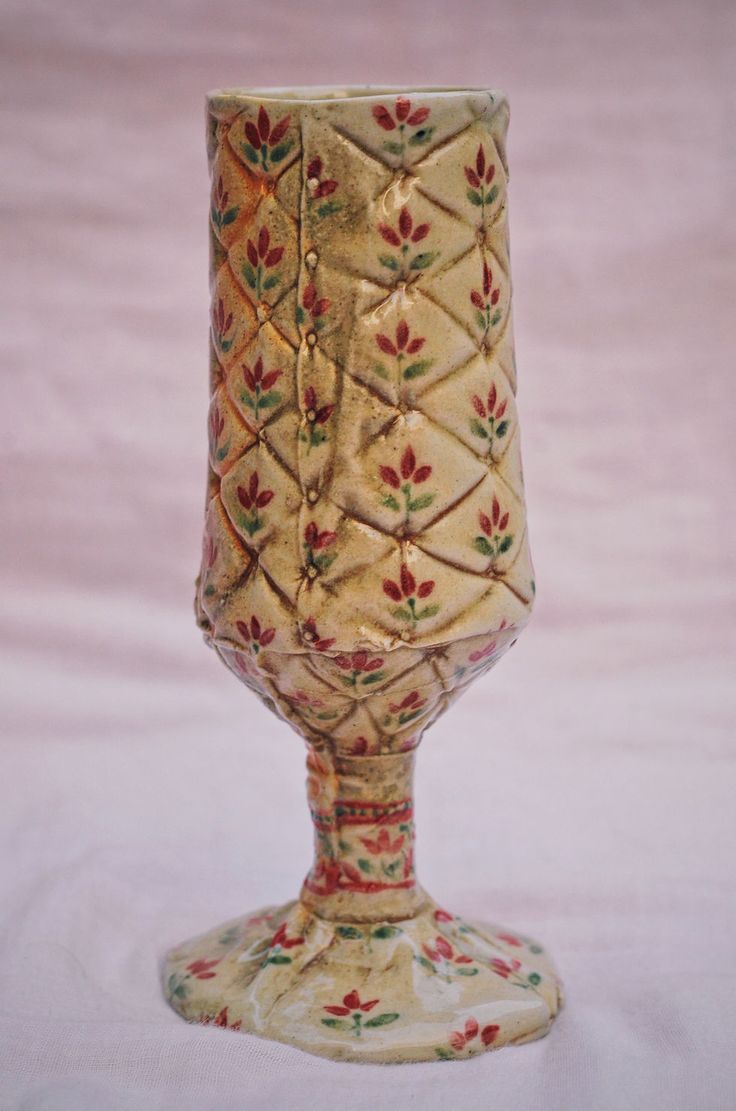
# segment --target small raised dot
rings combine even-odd
[[[302,630],[302,639],[308,642],[313,642],[316,638],[315,634],[307,630]]]
[[[316,411],[313,409],[309,409],[306,414],[306,417],[309,422],[314,422],[316,419]]]
[[[315,346],[317,342],[317,337],[316,333],[312,331],[307,334],[306,339],[309,346]]]
[[[256,311],[257,318],[261,324],[267,320],[269,315],[268,311],[264,306],[259,304]]]
[[[314,579],[317,575],[317,568],[313,565],[309,565],[307,569],[307,575],[310,579]]]
[[[318,178],[314,177],[307,178],[307,185],[310,190],[314,191],[318,188],[320,183]]]
[[[307,493],[307,500],[312,504],[318,501],[319,497],[319,493],[314,489],[310,489]]]
[[[400,635],[400,639],[403,641],[409,641],[411,638],[411,633],[407,630],[403,630]]]
[[[318,262],[318,255],[314,250],[310,250],[305,257],[305,261],[308,267],[314,269]]]

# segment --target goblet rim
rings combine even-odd
[[[269,102],[294,105],[320,105],[336,103],[378,101],[388,97],[397,96],[431,98],[436,100],[461,98],[466,96],[489,95],[493,100],[506,99],[506,95],[502,90],[480,86],[349,85],[317,86],[296,86],[247,88],[238,86],[213,89],[206,94],[206,101],[209,106],[224,102],[240,101],[244,103],[255,102]]]

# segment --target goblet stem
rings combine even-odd
[[[347,756],[310,746],[307,762],[309,804],[315,831],[315,860],[299,895],[303,904],[323,919],[368,922],[414,918],[428,898],[416,881],[414,865],[414,827],[413,778],[415,750],[376,756]]]

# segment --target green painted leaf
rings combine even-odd
[[[488,557],[492,557],[495,553],[491,544],[485,536],[477,536],[473,542],[473,547],[481,554]]]
[[[392,1023],[400,1017],[399,1013],[387,1012],[376,1016],[364,1022],[364,1027],[378,1027]]]
[[[427,958],[423,956],[419,955],[414,957],[421,965],[430,971],[434,973],[436,970],[434,964]]]
[[[327,721],[332,720],[338,717],[339,711],[323,711],[315,715],[317,720],[323,720]]]
[[[364,936],[362,932],[356,928],[351,926],[343,926],[341,925],[336,927],[336,931],[339,936],[346,939],[362,939]]]
[[[453,969],[457,975],[469,976],[473,976],[478,974],[478,968],[470,968],[465,967]]]
[[[403,372],[403,378],[409,380],[416,378],[424,374],[432,365],[432,360],[425,360],[427,359],[417,361],[407,366]]]
[[[450,1060],[454,1058],[454,1054],[450,1051],[446,1049],[439,1047],[435,1047],[435,1053],[438,1058],[442,1060]]]
[[[219,944],[224,945],[230,944],[238,938],[239,934],[239,929],[236,927],[232,927],[224,933],[218,940]]]
[[[479,327],[484,331],[486,327],[486,319],[482,311],[476,309],[475,318],[477,323]]]
[[[229,451],[230,444],[229,442],[217,451],[216,456],[217,461],[222,462],[226,457]]]
[[[508,429],[509,425],[509,421],[505,420],[499,423],[495,431],[497,437],[502,438],[506,433]]]
[[[422,128],[415,132],[408,140],[409,145],[414,146],[425,144],[431,140],[434,128],[430,127],[428,128]]]
[[[531,953],[536,954],[540,954],[544,952],[543,948],[537,944],[531,944],[529,947]]]
[[[235,206],[226,211],[222,219],[222,225],[225,226],[231,224],[237,217],[239,211],[239,207]]]
[[[211,217],[212,221],[216,227],[220,230],[222,223],[222,218],[218,210],[213,206],[211,209]]]
[[[501,311],[497,309],[490,321],[490,326],[495,326],[500,321],[501,317]]]
[[[476,191],[472,189],[468,189],[466,192],[467,197],[472,204],[476,206],[481,206],[483,202],[481,195]]]
[[[359,869],[365,873],[368,873],[372,871],[372,867],[370,862],[366,858],[361,858],[356,861]]]
[[[373,365],[373,372],[377,375],[383,379],[388,379],[389,375],[387,370],[383,364],[378,363]]]
[[[421,620],[429,618],[436,615],[440,609],[440,605],[437,604],[428,606],[417,612],[416,616],[417,620]]]
[[[305,314],[303,309],[301,306],[297,306],[296,313],[296,320],[297,324],[301,324],[304,322]]]
[[[435,494],[425,493],[414,499],[409,502],[408,507],[411,512],[415,512],[431,505],[434,500]]]
[[[338,1018],[324,1018],[320,1021],[325,1025],[332,1028],[344,1028],[348,1026],[346,1022]]]
[[[405,933],[396,925],[379,925],[370,935],[371,938],[377,938],[381,941],[383,941],[387,938],[398,938],[399,933]]]
[[[292,958],[282,954],[277,954],[267,958],[266,964],[283,965],[292,963]]]
[[[250,409],[255,411],[256,405],[255,401],[249,393],[243,393],[239,396],[241,397],[241,402],[246,405]]]
[[[317,331],[321,330],[325,327],[327,322],[323,319],[319,319],[314,321],[313,328]]]
[[[268,409],[273,407],[281,402],[283,396],[277,391],[270,391],[259,398],[259,407]]]
[[[343,208],[343,205],[333,201],[328,201],[317,208],[317,215],[321,218],[337,213]]]
[[[398,721],[400,725],[406,724],[417,718],[420,714],[422,710],[416,710],[412,712],[402,712],[399,714]],[[416,615],[419,620],[421,615]]]
[[[491,189],[488,192],[486,198],[486,204],[492,204],[495,200],[498,195],[498,185],[493,185]]]
[[[405,607],[399,606],[391,610],[391,615],[397,619],[406,620],[412,620],[412,613]]]
[[[382,501],[382,505],[395,511],[399,511],[400,507],[399,503],[393,495],[389,495]]]
[[[243,275],[250,288],[255,289],[256,285],[256,275],[252,267],[249,263],[245,262],[243,265],[242,270]]]
[[[482,438],[488,439],[488,432],[483,424],[475,417],[471,422],[471,429],[473,433]]]
[[[380,671],[376,671],[369,674],[362,679],[362,685],[371,685],[382,680],[384,677],[384,672]]]
[[[422,252],[413,258],[409,268],[412,270],[418,270],[425,269],[431,265],[434,260],[438,257],[439,252]]]
[[[378,256],[379,263],[390,270],[395,271],[399,269],[399,265],[396,259],[391,256],[384,256]]]
[[[263,290],[266,291],[273,289],[280,281],[280,276],[275,274],[267,277],[263,284]]]
[[[229,340],[221,340],[220,345],[221,350],[225,353],[227,353],[232,345],[233,339]]]
[[[259,153],[248,143],[242,143],[241,147],[247,158],[254,163],[258,163],[259,159]]]
[[[289,142],[285,142],[278,145],[271,151],[270,156],[271,162],[275,164],[283,160],[290,150],[293,143]]]
[[[394,141],[387,141],[382,144],[384,150],[395,155],[401,155],[403,151],[402,145],[398,142]]]
[[[533,972],[528,975],[528,979],[529,983],[535,986],[541,983],[542,977],[538,972]]]
[[[513,541],[513,536],[507,534],[502,540],[499,546],[499,553],[504,553],[509,550],[512,545]]]
[[[204,591],[204,595],[207,597],[212,597],[216,593],[216,589],[211,583]]]

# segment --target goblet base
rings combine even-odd
[[[163,964],[164,991],[172,1007],[187,1021],[221,1026],[289,1044],[307,1052],[334,1059],[385,1063],[462,1059],[509,1044],[520,1044],[545,1036],[562,1004],[562,986],[545,951],[533,940],[500,927],[468,922],[441,909],[429,897],[414,917],[370,923],[324,920],[296,900],[230,921],[169,951]]]

